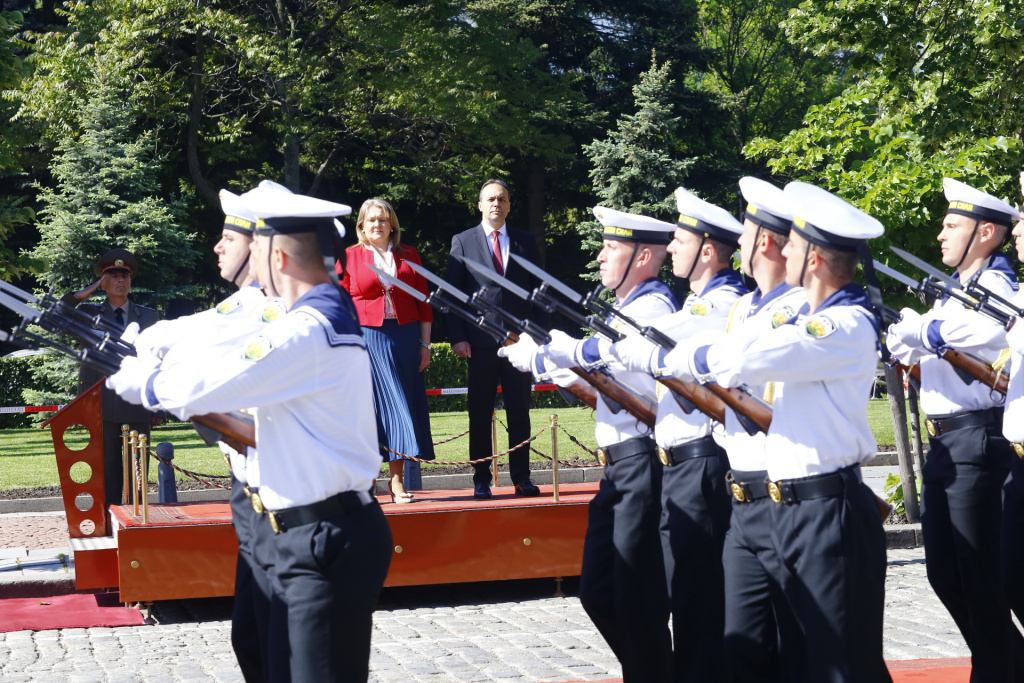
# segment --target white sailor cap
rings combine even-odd
[[[802,182],[790,182],[783,191],[793,210],[793,230],[809,242],[828,248],[846,252],[855,252],[869,239],[881,236],[885,230],[880,221],[824,189]]]
[[[667,244],[671,241],[676,226],[647,216],[623,212],[605,207],[597,206],[592,209],[593,213],[603,227],[603,239],[653,244]]]
[[[1020,218],[1020,212],[1006,202],[955,179],[947,177],[943,179],[944,194],[949,204],[946,214],[956,214],[1008,226]]]
[[[711,238],[734,247],[738,247],[738,239],[743,230],[742,224],[738,221],[727,211],[705,201],[680,186],[675,190],[675,194],[679,215],[677,227],[694,233],[701,236]]]
[[[272,189],[258,188],[246,194],[245,199],[247,205],[257,217],[256,234],[260,235],[283,234],[291,234],[307,232],[317,232],[329,228],[336,229],[336,217],[350,214],[352,210],[349,206],[298,194],[287,193]]]
[[[788,235],[792,225],[793,213],[789,201],[786,197],[783,190],[772,184],[751,176],[746,176],[739,180],[740,191],[747,202],[745,218],[764,228],[783,235]]]
[[[241,197],[223,188],[219,194],[222,210],[225,215],[223,229],[231,230],[251,237],[256,224],[257,218]]]

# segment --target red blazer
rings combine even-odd
[[[379,327],[383,324],[385,304],[384,288],[375,274],[366,266],[374,263],[373,252],[360,243],[346,249],[347,269],[340,281],[341,286],[349,292],[353,300],[361,326]],[[414,321],[433,322],[432,308],[429,304],[419,301],[396,287],[391,291],[399,325]],[[401,245],[392,251],[397,265],[396,274],[397,278],[424,293],[428,293],[426,280],[407,265],[406,260],[422,266],[420,257],[416,249],[406,245]],[[339,262],[336,266],[341,275]]]

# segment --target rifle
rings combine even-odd
[[[1013,306],[975,282],[972,286],[975,290],[985,290],[986,294],[976,298],[960,289],[957,282],[921,261],[930,273],[919,282],[892,268],[875,261],[874,265],[877,270],[916,290],[935,297],[951,297],[961,302],[967,307],[982,313],[1003,325],[1007,330],[1017,318],[999,306]],[[959,377],[968,385],[976,380],[1002,394],[1007,394],[1008,376],[982,359],[970,354],[952,349],[945,349],[939,356],[956,370]],[[898,367],[916,381],[920,383],[920,369],[918,365],[911,367],[896,363]],[[894,322],[901,318],[900,313],[886,306],[883,310],[883,317]]]
[[[770,405],[753,396],[741,388],[727,388],[713,382],[699,384],[675,378],[656,378],[670,389],[683,410],[690,413],[695,407],[713,419],[723,423],[726,407],[731,408],[748,434],[767,431],[771,421],[772,410]],[[612,329],[611,341],[622,339],[620,334],[594,315],[584,317],[558,302],[547,290],[548,285],[567,298],[603,318],[614,316],[657,346],[669,351],[676,347],[676,341],[651,326],[643,326],[599,298],[600,286],[584,297],[535,265],[513,254],[512,258],[541,281],[541,285],[528,295],[528,300],[551,311],[555,305],[559,306],[558,310],[577,323],[590,326],[604,336],[608,336],[604,329]],[[594,327],[597,322],[603,327]]]
[[[383,281],[402,290],[422,302],[429,303],[443,313],[453,313],[482,329],[493,337],[502,345],[509,345],[518,341],[520,333],[527,332],[542,344],[550,341],[549,333],[530,321],[521,321],[480,296],[469,296],[421,266],[406,261],[406,263],[438,288],[429,296],[374,267],[369,266]],[[598,397],[615,413],[625,410],[650,428],[654,426],[656,419],[656,406],[624,385],[616,381],[610,373],[604,370],[587,370],[578,367],[570,369],[593,389],[576,383],[564,388],[573,396],[592,408],[596,408]],[[514,329],[507,329],[488,317],[492,312]],[[476,314],[466,306],[479,307]]]
[[[0,341],[8,341],[23,348],[34,349],[49,347],[106,376],[116,373],[124,357],[136,355],[134,346],[121,340],[117,328],[99,315],[90,316],[47,293],[41,299],[10,284],[0,281],[0,296],[0,304],[18,314],[22,318],[10,333],[0,332]],[[250,418],[224,414],[209,414],[189,417],[190,421],[205,428],[196,427],[201,436],[211,445],[219,440],[242,452],[246,446],[255,447],[255,428]],[[28,325],[36,325],[49,333],[72,336],[82,344],[83,348],[77,351],[46,336],[28,330]]]

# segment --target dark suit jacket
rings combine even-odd
[[[103,421],[114,421],[122,423],[149,423],[153,414],[144,408],[124,401],[114,392],[104,387],[102,393]],[[132,322],[138,322],[142,330],[159,321],[159,315],[156,310],[136,304],[129,299],[126,325]],[[100,304],[82,303],[77,306],[79,310],[91,316],[99,314],[112,322],[116,322],[114,310],[107,300]],[[77,393],[80,394],[89,388],[104,376],[81,365],[79,373]]]
[[[519,318],[530,318],[545,327],[547,317],[542,311],[534,310],[529,303],[509,292],[489,283],[479,281],[470,270],[453,256],[457,255],[476,261],[493,270],[494,266],[489,245],[482,224],[453,236],[446,280],[470,296],[486,284],[491,288],[488,299],[498,304],[505,310]],[[449,338],[452,344],[467,340],[472,347],[496,348],[499,341],[453,314],[448,319]],[[516,254],[534,263],[538,263],[539,255],[534,237],[527,232],[507,227],[510,254]],[[509,258],[505,277],[527,290],[532,290],[536,283],[533,277]]]

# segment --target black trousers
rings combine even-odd
[[[265,514],[260,517],[254,528],[254,556],[269,575],[272,592],[267,647],[268,681],[352,683],[368,681],[372,617],[391,560],[392,540],[390,528],[378,504],[374,502],[322,521],[304,525],[275,534]],[[288,635],[278,638],[286,630]]]
[[[724,450],[719,448],[716,455],[694,458],[663,468],[661,503],[661,539],[672,614],[673,654],[673,681],[698,683],[727,680],[723,644],[724,622],[724,585],[722,551],[730,516],[730,498],[726,488],[727,460]]]
[[[722,557],[725,589],[725,629],[724,644],[731,680],[755,683],[778,683],[800,680],[801,665],[805,657],[802,635],[781,591],[779,562],[771,542],[770,507],[776,505],[768,497],[745,503],[733,501],[730,525],[725,537]],[[767,475],[766,471],[753,472],[733,471],[734,481],[763,481]]]
[[[1002,524],[1003,582],[1005,594],[1011,610],[1018,620],[1024,620],[1024,582],[1020,579],[1024,566],[1024,459],[1015,455],[1012,459],[1010,474],[1003,487],[1003,505]]]
[[[104,484],[106,505],[119,505],[122,501],[124,471],[122,459],[123,455],[122,426],[124,422],[103,421]],[[145,434],[149,438],[151,425],[148,421],[144,423],[128,423],[130,430],[136,431],[141,435]],[[153,449],[156,444],[150,444]]]
[[[589,505],[580,583],[580,599],[582,605],[620,662],[625,683],[663,683],[671,680],[672,651],[668,626],[669,608],[659,529],[662,475],[655,445],[651,439],[650,450],[607,466],[597,494]]]
[[[865,683],[890,682],[891,678],[882,657],[884,593],[886,562],[885,538],[874,493],[860,481],[859,468],[840,470],[844,480],[844,490],[840,495],[798,501],[790,504],[773,504],[769,511],[772,542],[780,562],[780,584],[785,601],[797,621],[806,645],[801,680],[810,683]]]
[[[252,529],[258,518],[244,490],[244,485],[232,476],[230,502],[232,513],[232,523],[239,541],[239,549],[237,559],[231,633],[231,643],[246,683],[262,683],[266,681],[264,656],[270,605],[269,596],[260,589],[253,572],[263,572],[255,563],[251,553]]]
[[[532,376],[517,370],[504,358],[497,357],[497,348],[479,347],[473,346],[468,363],[469,456],[472,461],[492,456],[491,443],[491,421],[498,385],[501,385],[508,429],[508,447],[525,441],[531,434],[529,406]],[[513,483],[522,483],[530,478],[528,443],[509,454],[510,477]],[[489,461],[474,465],[474,484],[478,486],[490,484],[491,478]],[[504,450],[499,439],[499,451]]]
[[[923,472],[922,529],[929,582],[955,621],[972,654],[972,683],[1013,680],[1013,654],[1024,647],[1020,634],[1013,625],[1001,578],[1002,549],[1001,544],[1002,494],[1013,456],[1011,445],[1000,435],[998,425],[963,428],[931,438],[928,456]]]

